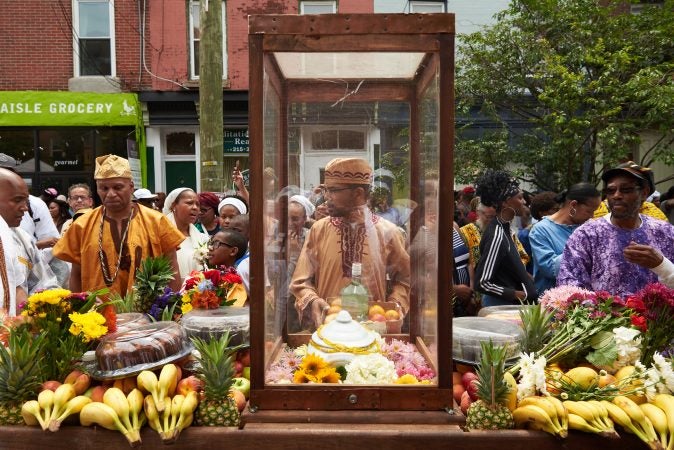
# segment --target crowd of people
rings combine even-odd
[[[674,188],[661,195],[655,189],[651,170],[629,161],[603,173],[603,191],[588,183],[576,183],[563,192],[524,193],[515,177],[503,170],[487,170],[472,184],[455,193],[455,220],[451,231],[453,250],[453,307],[455,316],[478,314],[480,307],[534,303],[545,290],[563,283],[625,296],[656,280],[674,288],[674,227],[668,220],[674,219]],[[128,161],[113,154],[97,157],[94,178],[100,205],[96,206],[90,185],[74,183],[63,196],[50,187],[39,197],[31,196],[24,180],[14,170],[15,160],[0,154],[0,202],[2,307],[12,315],[28,296],[45,288],[64,287],[76,292],[107,288],[123,297],[132,290],[135,272],[146,257],[165,255],[176,275],[170,286],[175,292],[192,272],[209,268],[236,269],[244,282],[236,306],[246,306],[250,292],[249,223],[249,194],[237,166],[232,176],[237,193],[229,195],[178,187],[166,195],[134,186]],[[313,330],[322,324],[331,302],[350,281],[353,263],[362,264],[362,280],[373,300],[395,303],[402,317],[409,313],[415,261],[423,260],[426,275],[432,272],[439,235],[448,231],[436,229],[438,184],[428,180],[423,188],[427,203],[394,199],[393,177],[379,176],[366,161],[358,158],[337,158],[326,164],[323,183],[308,194],[290,186],[279,190],[273,170],[265,170],[263,186],[268,196],[264,221],[266,251],[284,256],[269,262],[264,284],[272,309],[279,311],[276,321],[298,330]],[[287,224],[280,226],[279,219],[285,213]],[[279,216],[279,205],[288,205]]]

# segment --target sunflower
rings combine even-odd
[[[319,356],[312,354],[307,354],[304,358],[300,367],[300,370],[307,374],[315,377],[322,370],[328,367],[327,363],[324,359]]]
[[[319,383],[339,383],[341,379],[340,374],[336,370],[336,369],[332,367],[328,367],[321,370],[317,376]]]

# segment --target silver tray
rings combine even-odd
[[[107,371],[99,369],[96,360],[90,361],[83,361],[81,365],[91,377],[97,380],[111,380],[124,378],[138,374],[144,370],[153,370],[167,364],[178,360],[190,354],[194,348],[191,343],[187,343],[180,352],[152,363],[145,363],[114,370]]]

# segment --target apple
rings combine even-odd
[[[239,391],[243,393],[246,398],[248,398],[250,391],[250,382],[248,379],[241,377],[234,377],[232,383],[231,388]]]
[[[236,403],[238,411],[242,412],[245,407],[247,401],[246,398],[242,392],[235,389],[230,389],[230,394],[234,399]]]
[[[180,380],[177,385],[176,390],[177,393],[186,396],[189,392],[193,391],[198,393],[203,390],[204,384],[200,379],[193,375],[187,377]]]
[[[380,314],[372,314],[374,315],[370,316],[370,320],[374,321],[375,322],[384,322],[386,321],[386,317],[384,315]]]
[[[341,306],[333,305],[332,307],[331,305],[327,311],[327,313],[328,315],[335,314],[339,313],[342,309],[342,307]]]
[[[242,377],[247,379],[250,380],[250,366],[247,366],[243,368],[242,373]]]
[[[102,403],[104,402],[103,398],[106,391],[107,391],[108,387],[103,386],[101,385],[102,386],[97,386],[92,389],[90,399],[91,397],[92,402],[97,402]]]
[[[43,382],[41,386],[41,390],[47,390],[56,391],[56,390],[62,383],[58,381],[54,380],[50,380]]]
[[[234,364],[234,370],[235,374],[241,374],[244,367],[243,363],[240,361],[235,361]]]
[[[471,372],[466,372],[462,377],[462,384],[464,388],[469,394],[472,400],[475,401],[477,400],[477,391],[479,378],[475,373]]]
[[[399,320],[400,318],[400,314],[395,310],[387,310],[384,315],[385,316],[387,320]]]
[[[237,353],[237,360],[241,361],[244,366],[250,366],[250,350],[248,349],[242,349],[244,350],[239,350]]]

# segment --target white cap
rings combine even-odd
[[[150,190],[145,188],[139,188],[141,189],[137,189],[134,193],[133,196],[135,200],[152,199],[156,199],[157,195],[156,194],[152,194]]]

